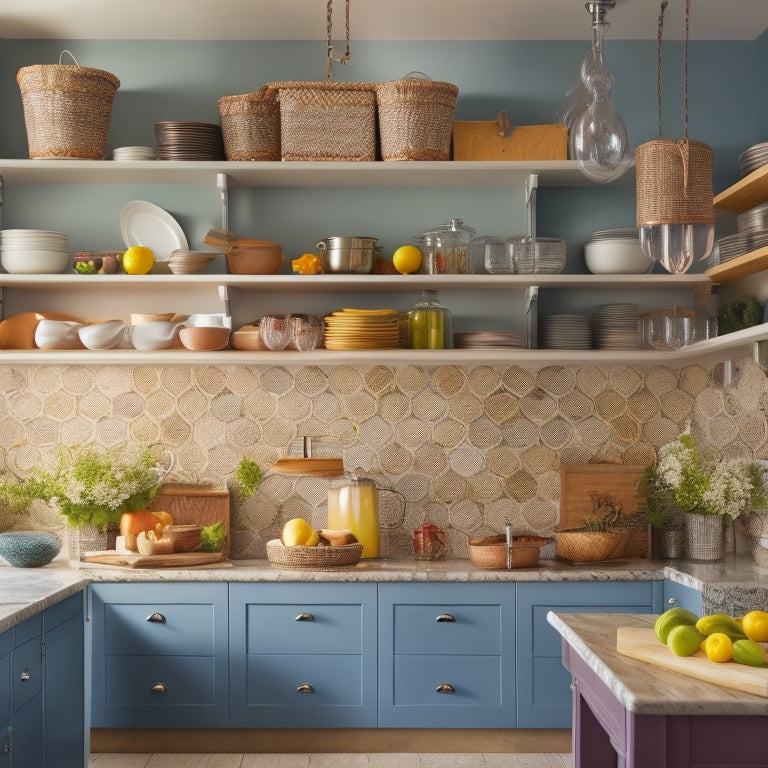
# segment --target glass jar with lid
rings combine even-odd
[[[470,242],[477,232],[473,228],[466,226],[460,218],[452,218],[449,223],[423,233],[418,239],[419,246],[422,250],[424,257],[423,263],[424,267],[423,271],[429,274],[466,274],[470,272],[469,258]]]
[[[408,337],[409,347],[413,349],[451,349],[453,345],[453,338],[451,316],[449,310],[442,305],[435,290],[424,290],[419,301],[413,306],[408,315]]]

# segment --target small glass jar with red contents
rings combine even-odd
[[[448,542],[446,533],[431,521],[429,513],[426,512],[422,525],[414,530],[414,557],[418,560],[441,560],[445,558],[448,550]]]

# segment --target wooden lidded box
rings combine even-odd
[[[530,160],[567,160],[568,127],[561,124],[510,126],[506,113],[502,111],[496,121],[454,121],[453,126],[453,160],[458,161]]]

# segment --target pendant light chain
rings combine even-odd
[[[684,110],[685,114],[684,137],[685,144],[689,143],[689,41],[691,0],[686,0],[685,15],[685,38],[684,61]],[[664,13],[668,5],[668,0],[662,0],[658,24],[657,55],[657,61],[658,81],[657,85],[658,97],[658,130],[659,138],[663,137],[662,122],[662,84],[663,80],[662,67],[662,46]]]
[[[345,39],[346,45],[344,54],[339,57],[333,57],[333,37],[332,33],[333,19],[333,0],[328,0],[327,7],[327,57],[326,80],[332,81],[332,62],[335,61],[346,65],[350,57],[350,0],[345,0]]]
[[[662,67],[662,49],[663,27],[664,13],[668,4],[668,0],[662,0],[658,24],[657,47],[657,83],[658,105],[658,132],[659,138],[663,138],[662,121],[662,86],[663,82]]]

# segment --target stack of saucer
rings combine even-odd
[[[768,163],[768,142],[763,142],[750,147],[739,156],[739,163],[742,176],[745,176],[757,169]]]
[[[341,309],[325,317],[325,348],[339,350],[364,349],[390,349],[399,347],[400,322],[399,313],[393,309],[366,310],[362,309]]]
[[[454,333],[454,348],[467,349],[515,348],[525,348],[525,339],[520,335],[512,332],[492,331],[478,331],[470,332]]]
[[[638,306],[634,304],[609,304],[598,307],[594,319],[594,329],[595,347],[599,349],[635,349],[639,347],[638,332]]]
[[[548,349],[592,349],[592,339],[589,318],[579,314],[555,314],[544,317],[543,338],[544,347]]]
[[[158,160],[224,160],[223,140],[220,125],[211,123],[183,121],[159,121],[154,125],[155,143]]]
[[[118,147],[113,150],[113,160],[118,161],[140,161],[155,160],[155,153],[153,147],[135,146]]]

